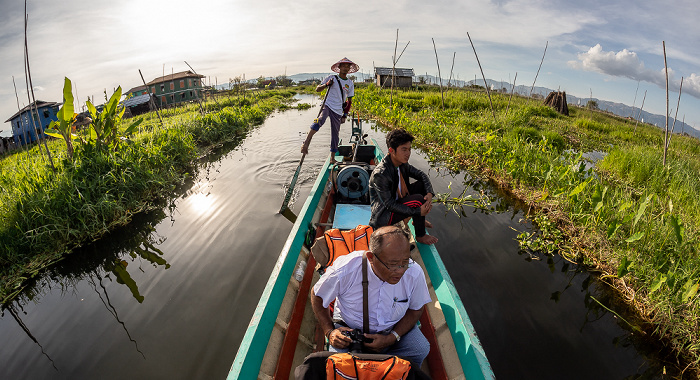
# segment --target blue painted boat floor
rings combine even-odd
[[[353,229],[360,225],[368,225],[371,217],[371,209],[370,205],[352,204],[337,204],[335,211],[335,215],[333,223],[333,228],[337,228],[342,230]]]

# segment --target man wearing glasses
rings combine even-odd
[[[421,267],[413,262],[410,257],[410,246],[408,233],[396,226],[386,226],[375,230],[371,237],[368,251],[357,251],[340,257],[330,266],[312,289],[311,302],[315,315],[330,344],[330,351],[346,352],[352,340],[341,332],[363,328],[362,258],[365,253],[369,262],[368,271],[369,334],[364,334],[365,338],[373,341],[364,344],[363,348],[369,351],[384,353],[398,356],[410,361],[418,369],[430,350],[430,345],[416,324],[423,312],[423,306],[431,301],[423,271]],[[336,300],[332,317],[329,307],[332,300]]]

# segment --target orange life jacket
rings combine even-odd
[[[373,231],[372,227],[364,225],[358,225],[355,229],[343,231],[336,229],[332,229],[325,232],[324,234],[329,253],[329,259],[327,265],[328,266],[332,265],[335,260],[339,257],[354,251],[363,250],[368,250],[370,237]]]
[[[394,356],[388,356],[384,358],[369,358],[360,356],[356,356],[350,353],[340,353],[329,356],[326,362],[326,379],[359,380],[393,380],[406,379],[411,368],[410,362],[404,359]]]

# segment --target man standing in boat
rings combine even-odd
[[[331,159],[331,163],[335,163],[335,155],[338,149],[340,124],[344,123],[347,117],[351,107],[354,94],[354,84],[352,80],[347,78],[347,73],[354,73],[359,70],[359,66],[347,58],[344,58],[332,65],[331,70],[340,75],[330,75],[323,80],[321,84],[317,86],[316,91],[319,92],[326,88],[328,92],[321,115],[311,126],[305,141],[302,146],[301,153],[308,154],[308,148],[313,136],[325,122],[328,117],[330,119],[331,127],[331,141],[330,145]]]
[[[343,333],[363,328],[363,277],[362,262],[365,254],[369,263],[367,270],[367,301],[369,333],[363,335],[370,343],[365,342],[363,347],[372,351],[398,356],[410,361],[415,368],[419,368],[430,350],[430,344],[416,325],[424,310],[424,305],[431,301],[423,271],[410,257],[410,246],[408,233],[397,226],[385,226],[374,231],[371,237],[368,251],[356,251],[338,258],[321,277],[312,290],[311,302],[314,313],[330,344],[330,350],[336,352],[347,352],[352,340]],[[328,305],[336,299],[332,317]]]
[[[424,244],[434,244],[438,241],[436,237],[426,234],[426,227],[431,228],[432,224],[424,219],[431,210],[434,193],[428,176],[422,171],[414,167],[408,163],[411,153],[411,145],[414,137],[404,129],[395,129],[386,134],[386,141],[389,153],[376,167],[372,172],[369,183],[369,190],[371,206],[371,218],[369,224],[374,228],[398,223],[402,220],[411,217],[413,221],[417,241]],[[410,178],[416,179],[415,183],[410,183]]]

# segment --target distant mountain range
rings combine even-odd
[[[665,128],[665,116],[650,113],[642,110],[640,116],[640,110],[638,106],[632,107],[625,104],[594,98],[581,98],[567,94],[567,101],[569,104],[585,106],[589,100],[596,101],[600,110],[607,111],[621,117],[632,117],[637,118],[641,117],[640,121],[655,125],[660,128]],[[301,73],[287,76],[295,82],[313,79],[320,80],[334,73]],[[675,126],[674,132],[679,133],[683,132],[700,139],[700,132],[678,119]],[[498,81],[487,79],[486,82],[490,88],[496,90],[500,89],[510,93],[512,84],[504,81]],[[449,82],[451,86],[463,87],[475,84],[480,86],[484,86],[484,79],[479,79],[467,81],[453,79]],[[438,78],[432,75],[423,75],[419,74],[414,77],[415,82],[422,77],[426,83],[437,84],[439,82]],[[551,92],[556,90],[548,88],[535,86],[532,92],[545,97]],[[528,96],[530,92],[530,86],[518,85],[514,89],[515,93],[522,95]],[[361,72],[350,74],[355,76],[357,81],[363,81],[371,76]],[[442,78],[442,85],[447,86],[448,79]],[[669,116],[669,126],[673,125],[673,118]],[[217,86],[221,89],[226,89],[228,84]],[[257,78],[248,80],[247,82],[256,83]]]

